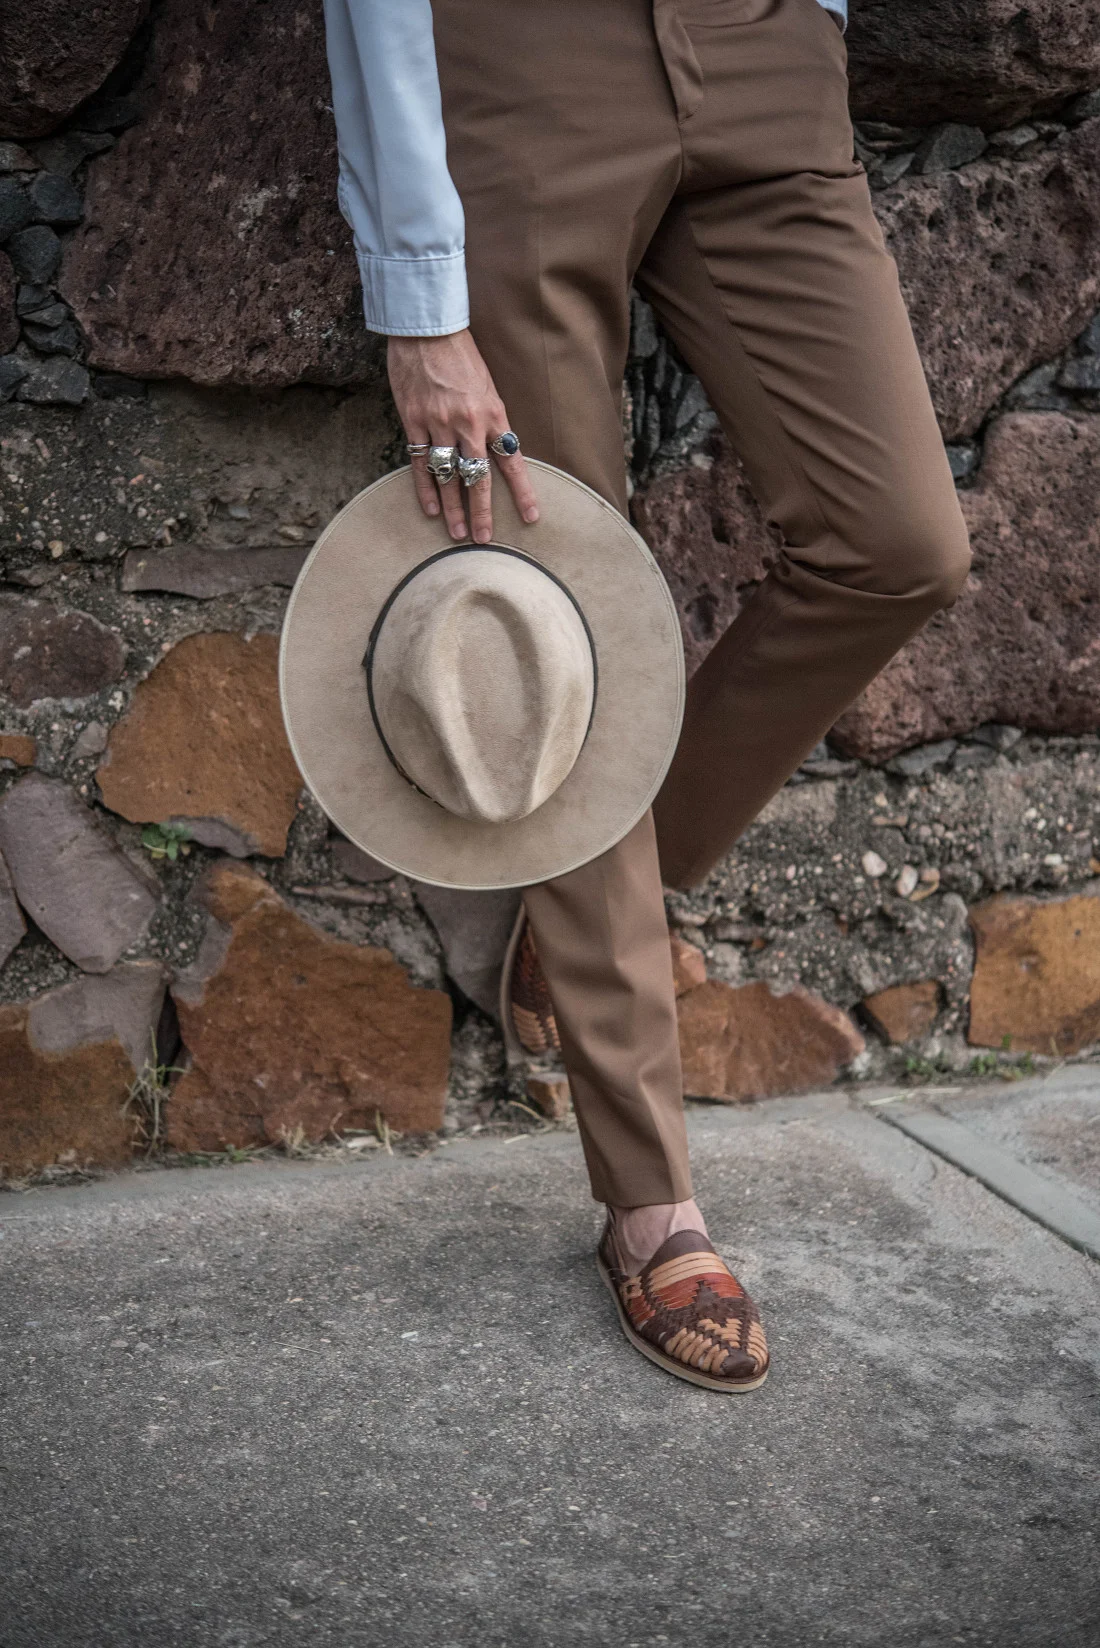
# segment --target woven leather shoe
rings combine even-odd
[[[615,1300],[625,1336],[644,1356],[678,1377],[711,1390],[732,1393],[755,1389],[766,1380],[769,1364],[767,1344],[757,1308],[704,1235],[696,1231],[681,1231],[669,1236],[638,1275],[629,1276],[623,1268],[610,1218],[598,1248],[597,1267]]]
[[[505,960],[502,978],[501,1014],[507,1041],[530,1057],[536,1059],[561,1059],[561,1042],[548,986],[536,952],[529,922],[521,908]]]

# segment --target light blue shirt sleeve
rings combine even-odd
[[[449,173],[434,43],[431,0],[324,0],[327,50],[339,155],[338,202],[353,234],[363,291],[366,327],[390,335],[443,335],[464,329],[469,321],[462,204]]]
[[[339,153],[338,202],[353,234],[363,291],[366,327],[390,335],[443,335],[463,330],[469,323],[462,203],[449,173],[434,41],[431,0],[324,0],[327,48]],[[848,0],[820,0],[845,26]]]

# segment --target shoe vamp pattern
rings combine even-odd
[[[738,1343],[747,1324],[758,1319],[755,1306],[731,1276],[727,1286],[713,1286],[708,1282],[677,1283],[674,1289],[653,1291],[643,1288],[628,1302],[628,1308],[637,1328],[653,1340],[664,1339],[682,1330],[691,1330],[701,1326],[704,1320],[728,1342]]]

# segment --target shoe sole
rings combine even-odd
[[[749,1380],[735,1381],[720,1379],[691,1368],[666,1354],[641,1336],[634,1328],[620,1298],[618,1289],[601,1257],[597,1254],[596,1267],[614,1302],[623,1332],[632,1346],[654,1364],[680,1379],[709,1390],[727,1394],[745,1393],[759,1388],[767,1379],[771,1367],[766,1367],[763,1373]]]

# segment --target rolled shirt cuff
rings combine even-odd
[[[842,32],[846,31],[848,16],[848,0],[821,0],[826,9],[834,13],[840,23]]]
[[[407,336],[439,336],[461,331],[469,325],[469,302],[464,252],[438,257],[394,258],[359,252],[357,258],[362,285],[366,328],[381,334]]]

